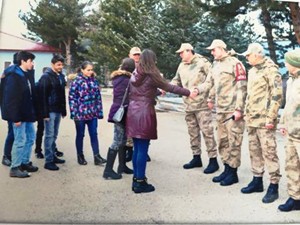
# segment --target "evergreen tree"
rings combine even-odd
[[[43,0],[37,1],[35,0],[36,7],[31,6],[31,11],[24,14],[20,14],[20,18],[25,22],[29,31],[29,38],[37,37],[41,39],[44,43],[47,43],[55,47],[61,48],[65,53],[67,66],[70,67],[71,65],[72,58],[76,57],[76,48],[77,48],[75,40],[78,38],[78,33],[77,28],[81,26],[86,12],[85,9],[86,7],[91,5],[92,0],[88,1],[85,3],[80,3],[76,0]]]

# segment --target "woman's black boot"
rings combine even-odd
[[[133,147],[125,146],[124,149],[125,147],[126,155],[126,162],[130,162],[132,159],[133,151]]]
[[[126,152],[125,147],[121,147],[119,150],[118,154],[119,158],[119,162],[118,171],[119,174],[125,173],[126,174],[133,174],[133,170],[127,167],[126,164]]]
[[[122,175],[117,173],[113,170],[113,166],[115,161],[116,156],[118,152],[119,151],[109,148],[107,155],[107,161],[106,166],[104,171],[103,176],[105,179],[121,179],[122,177]]]
[[[107,162],[106,159],[103,158],[99,155],[101,154],[96,154],[98,155],[94,155],[94,164],[97,165],[101,165]]]
[[[155,191],[155,187],[152,185],[147,183],[147,179],[145,178],[140,180],[138,179],[137,178],[135,185],[134,184],[133,189],[134,193],[146,193]]]
[[[78,164],[83,165],[87,165],[87,160],[86,162],[85,158],[83,154],[78,154],[80,155],[77,155]]]

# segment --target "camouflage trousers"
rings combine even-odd
[[[286,163],[285,168],[287,177],[288,185],[287,183],[288,188],[288,192],[289,196],[296,200],[300,200],[300,140],[296,141],[288,137],[288,141],[285,147],[286,155]]]
[[[245,126],[245,120],[241,119],[237,121],[230,120],[227,122],[223,123],[223,121],[233,115],[231,114],[233,113],[218,113],[217,116],[217,140],[219,152],[220,153],[222,162],[228,164],[230,167],[235,168],[239,167],[241,163],[241,147],[243,138],[243,134]]]
[[[264,165],[266,164],[270,177],[270,182],[275,184],[279,183],[280,177],[281,177],[280,172],[280,168],[279,161],[276,148],[277,146],[275,136],[275,130],[264,129],[264,128],[247,127],[248,131],[249,141],[249,146],[250,156],[253,175],[258,177],[262,177],[264,173]]]
[[[201,131],[206,145],[208,156],[209,158],[213,158],[217,157],[217,150],[216,141],[215,141],[213,128],[212,121],[212,113],[209,109],[209,111],[199,111],[191,113],[190,112],[186,114],[185,119],[187,124],[189,136],[190,136],[190,145],[194,156],[195,155],[201,155],[201,135],[200,131]]]

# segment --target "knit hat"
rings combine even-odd
[[[284,57],[285,61],[286,62],[291,65],[295,67],[300,68],[300,49],[296,49],[291,51],[290,51],[286,53],[285,53]]]

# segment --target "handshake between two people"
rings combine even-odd
[[[193,99],[194,98],[199,95],[199,90],[196,88],[194,88],[190,90],[190,94],[189,97]]]
[[[190,94],[189,97],[193,99],[199,94],[199,90],[196,88],[194,88],[190,90]],[[162,90],[163,89],[158,89],[158,95],[163,96],[167,95],[166,94],[166,91]]]

